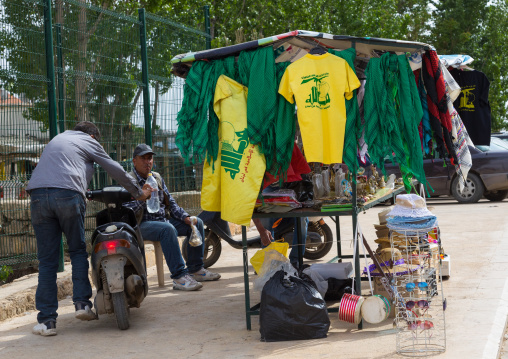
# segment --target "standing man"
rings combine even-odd
[[[31,200],[31,219],[37,242],[39,266],[38,286],[36,292],[36,307],[39,311],[37,319],[39,323],[32,329],[34,334],[45,336],[57,335],[56,324],[58,304],[56,283],[60,252],[60,243],[63,233],[66,237],[72,266],[73,300],[75,307],[75,317],[82,320],[91,320],[96,318],[91,301],[92,290],[88,275],[88,254],[86,250],[84,222],[86,208],[85,194],[94,172],[93,164],[98,163],[137,199],[143,201],[150,196],[151,190],[148,185],[141,188],[123,169],[119,164],[110,158],[99,143],[100,137],[99,129],[91,122],[81,121],[74,128],[56,136],[47,144],[34,171],[27,187]]]
[[[198,217],[196,226],[203,240],[200,246],[194,247],[189,244],[187,250],[188,254],[187,269],[181,253],[178,236],[185,236],[189,238],[192,233],[191,223],[189,214],[178,205],[169,192],[160,174],[152,171],[154,153],[148,145],[140,144],[135,149],[133,155],[134,170],[129,174],[134,177],[140,186],[144,186],[150,172],[159,185],[158,194],[160,205],[159,213],[148,213],[146,203],[142,201],[134,201],[124,205],[134,208],[140,206],[144,207],[144,213],[140,228],[143,238],[152,241],[160,241],[163,252],[173,280],[173,289],[191,291],[201,289],[203,281],[214,281],[220,278],[220,274],[211,272],[204,268],[204,245],[205,240],[203,222]]]

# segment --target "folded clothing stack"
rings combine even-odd
[[[296,194],[294,190],[290,189],[281,189],[274,191],[265,193],[264,191],[261,199],[257,199],[255,207],[258,212],[273,213],[271,212],[279,213],[288,212],[296,208],[301,208],[302,204],[296,199]]]

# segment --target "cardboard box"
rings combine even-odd
[[[449,255],[445,254],[444,257],[441,262],[441,276],[444,277],[449,277],[451,274],[451,259]]]

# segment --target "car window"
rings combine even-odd
[[[508,137],[495,137],[498,138],[504,141],[508,142]]]
[[[496,133],[492,134],[493,137],[498,138],[503,140],[508,141],[508,132],[499,132],[501,133]]]
[[[495,137],[491,137],[491,141],[490,146],[486,146],[482,145],[475,146],[483,152],[494,151],[504,151],[508,150],[508,142],[501,139]]]

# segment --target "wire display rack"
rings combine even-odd
[[[395,293],[395,324],[397,329],[396,340],[396,350],[398,354],[414,357],[424,357],[441,353],[446,351],[446,333],[445,318],[446,300],[443,293],[441,270],[441,251],[439,227],[407,231],[399,230],[390,230],[390,239],[393,263],[398,266],[393,277],[393,286]]]

